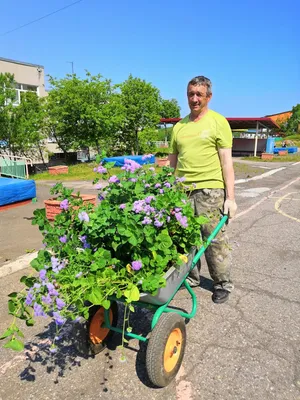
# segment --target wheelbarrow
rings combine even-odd
[[[149,309],[154,312],[151,324],[151,331],[149,339],[143,336],[130,332],[124,331],[117,327],[118,313],[117,302],[126,302],[122,299],[117,299],[112,296],[108,298],[111,300],[111,307],[107,310],[100,306],[92,306],[90,310],[90,315],[88,323],[88,340],[92,351],[95,355],[105,349],[107,344],[114,332],[123,334],[127,337],[137,339],[143,342],[147,342],[146,359],[146,368],[150,380],[156,387],[166,387],[175,377],[180,368],[183,359],[186,343],[186,330],[185,319],[191,319],[196,315],[197,305],[197,301],[196,296],[186,280],[189,273],[196,265],[200,258],[226,222],[228,217],[223,216],[214,230],[207,240],[194,256],[186,269],[178,273],[177,280],[171,289],[167,286],[159,290],[159,295],[154,297],[148,294],[142,294],[139,301],[133,302],[133,306]],[[192,311],[189,313],[168,306],[182,285],[188,290],[192,300]]]

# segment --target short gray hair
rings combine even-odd
[[[199,86],[201,85],[206,86],[207,90],[207,96],[210,96],[212,93],[212,84],[211,80],[207,78],[204,76],[197,76],[195,77],[189,81],[188,86],[189,88],[189,85],[194,86]]]

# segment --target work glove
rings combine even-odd
[[[223,210],[224,215],[228,215],[229,220],[230,219],[234,217],[237,209],[237,205],[235,201],[235,200],[226,199],[224,203]]]

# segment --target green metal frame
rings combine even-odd
[[[199,250],[193,259],[192,264],[190,269],[182,279],[173,294],[165,304],[159,306],[152,304],[139,301],[133,302],[133,306],[136,306],[149,309],[155,312],[151,324],[151,330],[153,330],[157,323],[159,319],[163,313],[174,312],[185,318],[191,319],[196,315],[197,307],[197,299],[195,294],[192,289],[187,282],[186,279],[190,272],[195,266],[207,248],[227,221],[228,217],[227,215],[223,216],[214,230],[207,240]],[[187,313],[181,310],[169,307],[168,306],[183,283],[191,296],[192,300],[192,309],[190,313]],[[123,330],[119,328],[111,326],[109,319],[109,310],[105,310],[104,314],[105,320],[103,327],[107,328],[115,332],[123,334]],[[140,335],[135,334],[131,332],[124,332],[124,335],[130,338],[137,339],[144,342],[148,342],[148,339]],[[112,296],[108,300],[114,301],[125,302],[125,299],[122,298],[118,299]]]

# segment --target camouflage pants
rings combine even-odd
[[[214,281],[214,289],[223,288],[229,291],[233,290],[233,285],[230,279],[230,274],[231,254],[227,235],[224,226],[213,241],[208,247],[205,252],[205,256],[211,278]],[[199,189],[191,192],[190,200],[194,207],[195,215],[203,215],[209,218],[209,222],[201,226],[201,235],[204,241],[207,239],[220,220],[222,210],[225,198],[225,191],[222,189]],[[189,283],[193,286],[200,285],[200,271],[201,265],[200,261],[191,272],[188,278]]]

